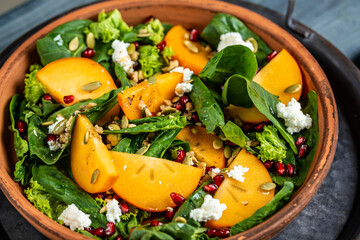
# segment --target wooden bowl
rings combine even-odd
[[[116,8],[120,10],[125,21],[131,25],[139,23],[151,15],[157,17],[162,21],[172,24],[181,24],[187,28],[194,27],[200,29],[207,25],[216,12],[223,12],[231,14],[240,19],[274,49],[278,51],[285,47],[298,62],[303,71],[307,89],[313,89],[318,93],[319,125],[319,141],[318,148],[306,181],[293,197],[289,203],[269,219],[249,230],[230,238],[231,239],[270,239],[291,222],[308,203],[315,194],[329,171],[335,152],[338,134],[338,124],[336,104],[329,82],[319,65],[307,50],[291,35],[269,20],[255,13],[241,7],[218,1],[204,0],[200,1],[182,0],[173,1],[161,0],[144,1],[140,0],[122,0],[97,3],[77,10],[62,17],[38,31],[23,43],[7,60],[0,71],[0,93],[1,99],[0,103],[1,113],[0,117],[1,127],[0,152],[0,181],[1,189],[12,204],[33,226],[50,239],[89,239],[89,238],[74,232],[50,219],[37,210],[23,195],[23,190],[20,185],[12,180],[16,156],[14,152],[12,134],[8,129],[10,122],[8,108],[11,97],[15,94],[23,91],[24,77],[29,65],[35,61],[39,62],[35,47],[36,40],[43,37],[57,26],[74,19],[85,19],[90,18],[95,20],[98,13],[103,9],[107,12]]]

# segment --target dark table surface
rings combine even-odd
[[[343,114],[343,110],[339,107],[339,140],[334,162],[328,175],[318,192],[306,207],[288,227],[274,238],[278,240],[293,239],[337,239],[347,220],[354,202],[358,179],[358,168],[355,142],[349,133],[353,126],[348,123]],[[358,15],[360,11],[360,0],[328,0],[318,1],[298,0],[293,17],[313,29],[326,38],[344,53],[348,57],[356,63],[359,63],[360,49],[360,19]],[[0,17],[0,52],[23,34],[39,24],[72,8],[93,2],[92,0],[80,0],[76,1],[68,0],[57,1],[53,0],[32,0]],[[0,239],[30,239],[45,239],[19,215],[1,193],[0,199]],[[252,2],[283,13],[286,11],[287,0],[253,0]]]

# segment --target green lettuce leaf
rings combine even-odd
[[[156,19],[152,18],[148,23],[144,24],[140,24],[136,26],[135,30],[137,34],[138,35],[140,31],[141,30],[145,29],[149,35],[150,36],[143,36],[145,37],[138,36],[140,42],[142,42],[146,44],[156,45],[160,43],[163,40],[164,36],[164,27],[162,23],[161,23],[159,19]]]
[[[286,152],[287,148],[284,142],[279,137],[277,133],[277,128],[273,126],[264,126],[264,131],[261,133],[256,133],[256,137],[259,141],[260,142],[260,146],[256,147],[259,151],[259,153],[258,158],[262,161],[264,162],[268,160],[272,160],[282,162],[286,157]]]
[[[159,53],[159,49],[155,46],[145,45],[147,46],[143,46],[139,47],[139,62],[141,65],[141,69],[143,72],[145,78],[151,77],[151,76],[160,71],[160,70],[163,65],[162,60],[160,57]]]
[[[26,77],[24,81],[25,83],[25,87],[24,91],[25,97],[29,104],[33,105],[37,103],[42,96],[47,92],[45,86],[39,82],[37,78],[36,77],[37,72],[41,69],[41,66],[37,64],[32,64],[29,69],[30,73],[29,73],[25,75]]]
[[[168,64],[172,57],[172,56],[176,55],[175,54],[171,47],[165,47],[161,52],[161,54],[163,58],[164,61]]]

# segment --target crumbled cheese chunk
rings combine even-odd
[[[65,119],[62,115],[59,114],[56,118],[56,122],[55,122],[52,124],[48,126],[48,131],[50,134],[53,133],[54,129],[55,126],[61,121]]]
[[[228,176],[233,178],[241,182],[244,182],[245,178],[244,175],[247,171],[248,173],[249,168],[243,167],[240,165],[235,166],[232,170],[230,170],[227,174]]]
[[[237,32],[230,32],[228,33],[222,34],[220,37],[220,41],[218,45],[217,51],[219,52],[228,46],[237,45],[242,45],[247,47],[251,50],[254,51],[254,47],[251,42],[244,41],[242,38],[241,34]]]
[[[217,199],[214,199],[211,195],[207,194],[204,199],[204,201],[201,207],[191,210],[190,214],[190,218],[194,219],[196,221],[201,222],[205,222],[209,220],[217,220],[221,218],[223,211],[227,209],[227,208],[226,204],[222,203]]]
[[[212,168],[212,172],[216,174],[218,174],[222,171],[218,168],[214,168],[213,170]]]
[[[288,102],[287,106],[280,102],[276,105],[277,111],[277,116],[284,119],[285,121],[285,125],[287,128],[287,130],[290,134],[297,133],[306,128],[309,129],[312,125],[312,119],[309,114],[305,114],[301,111],[301,107],[300,103],[295,100],[297,99],[292,98],[290,102]]]
[[[53,39],[57,44],[59,46],[63,46],[63,42],[64,44],[62,37],[61,39],[61,34],[56,35]]]
[[[51,141],[47,141],[47,143],[49,147],[49,148],[51,151],[55,151],[61,148],[62,148],[62,144],[58,141],[57,141],[49,140]]]
[[[188,93],[192,91],[192,89],[193,85],[190,83],[178,83],[175,89],[175,91],[176,95],[180,97],[184,95],[184,93]]]
[[[190,83],[191,79],[192,74],[193,76],[193,71],[192,71],[188,68],[181,67],[177,67],[170,71],[171,72],[178,72],[183,74],[183,83],[180,83],[176,85],[175,91],[176,95],[181,97],[182,95],[183,97],[184,93],[188,93],[192,91],[192,84]]]
[[[58,220],[62,220],[67,227],[68,225],[72,231],[73,229],[73,231],[77,229],[83,230],[85,226],[86,227],[90,227],[91,223],[91,221],[89,217],[91,215],[86,214],[80,210],[74,205],[76,204],[71,204],[62,212],[58,218]]]
[[[112,57],[113,62],[118,63],[119,63],[126,73],[129,74],[133,73],[134,71],[133,67],[134,63],[128,53],[127,50],[130,44],[122,41],[116,40],[114,40],[112,44],[112,47],[114,50]]]
[[[185,82],[185,83],[190,81],[193,74],[193,70],[192,72],[189,68],[179,67],[177,67],[170,71],[171,73],[174,72],[178,72],[183,74],[183,82]]]
[[[111,201],[107,203],[106,207],[107,211],[106,216],[108,222],[119,222],[121,221],[120,217],[122,214],[121,209],[117,200],[116,199],[112,199]]]

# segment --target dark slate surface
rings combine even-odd
[[[334,161],[329,174],[318,192],[309,204],[287,228],[274,238],[278,240],[293,239],[336,239],[343,227],[351,210],[354,200],[355,191],[357,184],[357,157],[354,152],[355,144],[350,136],[351,128],[347,123],[340,108],[339,111],[339,141]],[[355,61],[360,54],[360,45],[358,40],[360,36],[360,19],[357,15],[360,9],[360,0],[353,0],[301,1],[297,1],[294,17],[310,27],[328,39],[351,59]],[[92,0],[80,0],[76,1],[66,0],[59,1],[49,0],[34,0],[0,17],[0,52],[20,36],[37,25],[74,7],[93,2]],[[26,222],[14,209],[1,192],[0,199],[0,234],[0,239],[30,239],[46,239]],[[259,4],[284,13],[286,9],[286,0],[252,0],[251,2]]]

